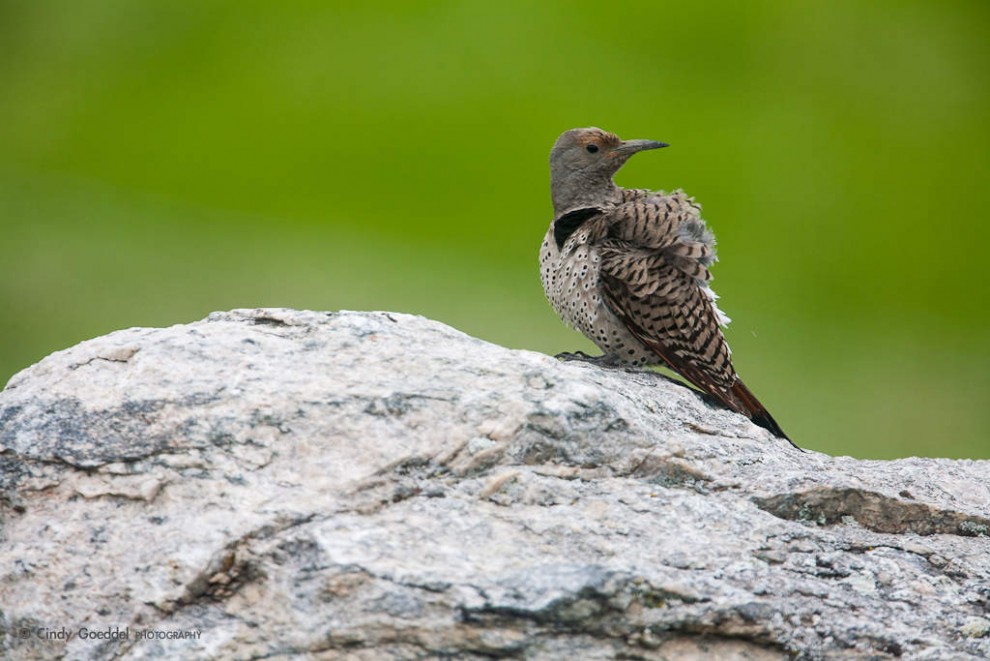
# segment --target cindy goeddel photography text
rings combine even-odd
[[[99,641],[124,640],[158,640],[199,639],[203,632],[198,629],[163,629],[122,627],[114,626],[98,628],[82,627],[72,629],[65,627],[21,627],[17,632],[18,637],[24,640],[30,639],[60,641],[67,641],[77,639]]]

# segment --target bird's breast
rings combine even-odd
[[[609,314],[603,303],[599,286],[600,258],[598,247],[589,242],[587,229],[579,228],[571,234],[561,248],[557,246],[554,227],[550,226],[541,249],[541,277],[545,293],[552,307],[564,321],[597,343],[603,316]]]

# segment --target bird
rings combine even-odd
[[[635,153],[670,146],[656,140],[623,140],[613,133],[594,127],[567,130],[556,139],[550,154],[551,194],[554,214],[540,249],[540,275],[548,302],[565,323],[579,331],[602,350],[603,356],[589,356],[581,352],[559,354],[557,358],[585,360],[606,366],[665,366],[729,409],[742,414],[777,437],[797,447],[739,377],[732,364],[731,353],[723,332],[730,320],[716,305],[717,296],[709,285],[712,277],[709,267],[716,261],[715,240],[701,216],[701,206],[679,189],[672,192],[619,188],[612,177]]]

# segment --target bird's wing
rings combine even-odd
[[[766,409],[738,377],[731,363],[730,351],[720,327],[726,319],[714,305],[714,296],[707,284],[711,277],[708,267],[715,260],[714,239],[701,220],[698,207],[681,192],[637,198],[612,208],[589,224],[589,240],[597,245],[601,262],[599,273],[604,302],[637,339],[652,350],[669,366],[697,387],[715,397],[730,409],[748,416],[757,424],[794,445]]]
[[[749,415],[747,408],[732,391],[738,378],[732,366],[728,347],[720,328],[720,316],[707,289],[707,281],[712,279],[707,267],[714,259],[714,242],[694,207],[687,207],[666,196],[657,196],[620,205],[608,211],[604,229],[595,237],[601,260],[600,278],[605,302],[631,333],[692,384],[716,397],[732,409]]]

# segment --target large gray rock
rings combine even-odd
[[[736,414],[712,407],[687,389],[651,372],[606,369],[493,346],[426,319],[399,314],[238,309],[183,326],[127,329],[60,351],[14,377],[0,396],[0,649],[11,658],[247,658],[304,656],[325,659],[490,658],[546,659],[805,658],[888,657],[964,659],[990,655],[990,462],[936,460],[862,461],[797,451]],[[87,632],[128,638],[83,638]]]

